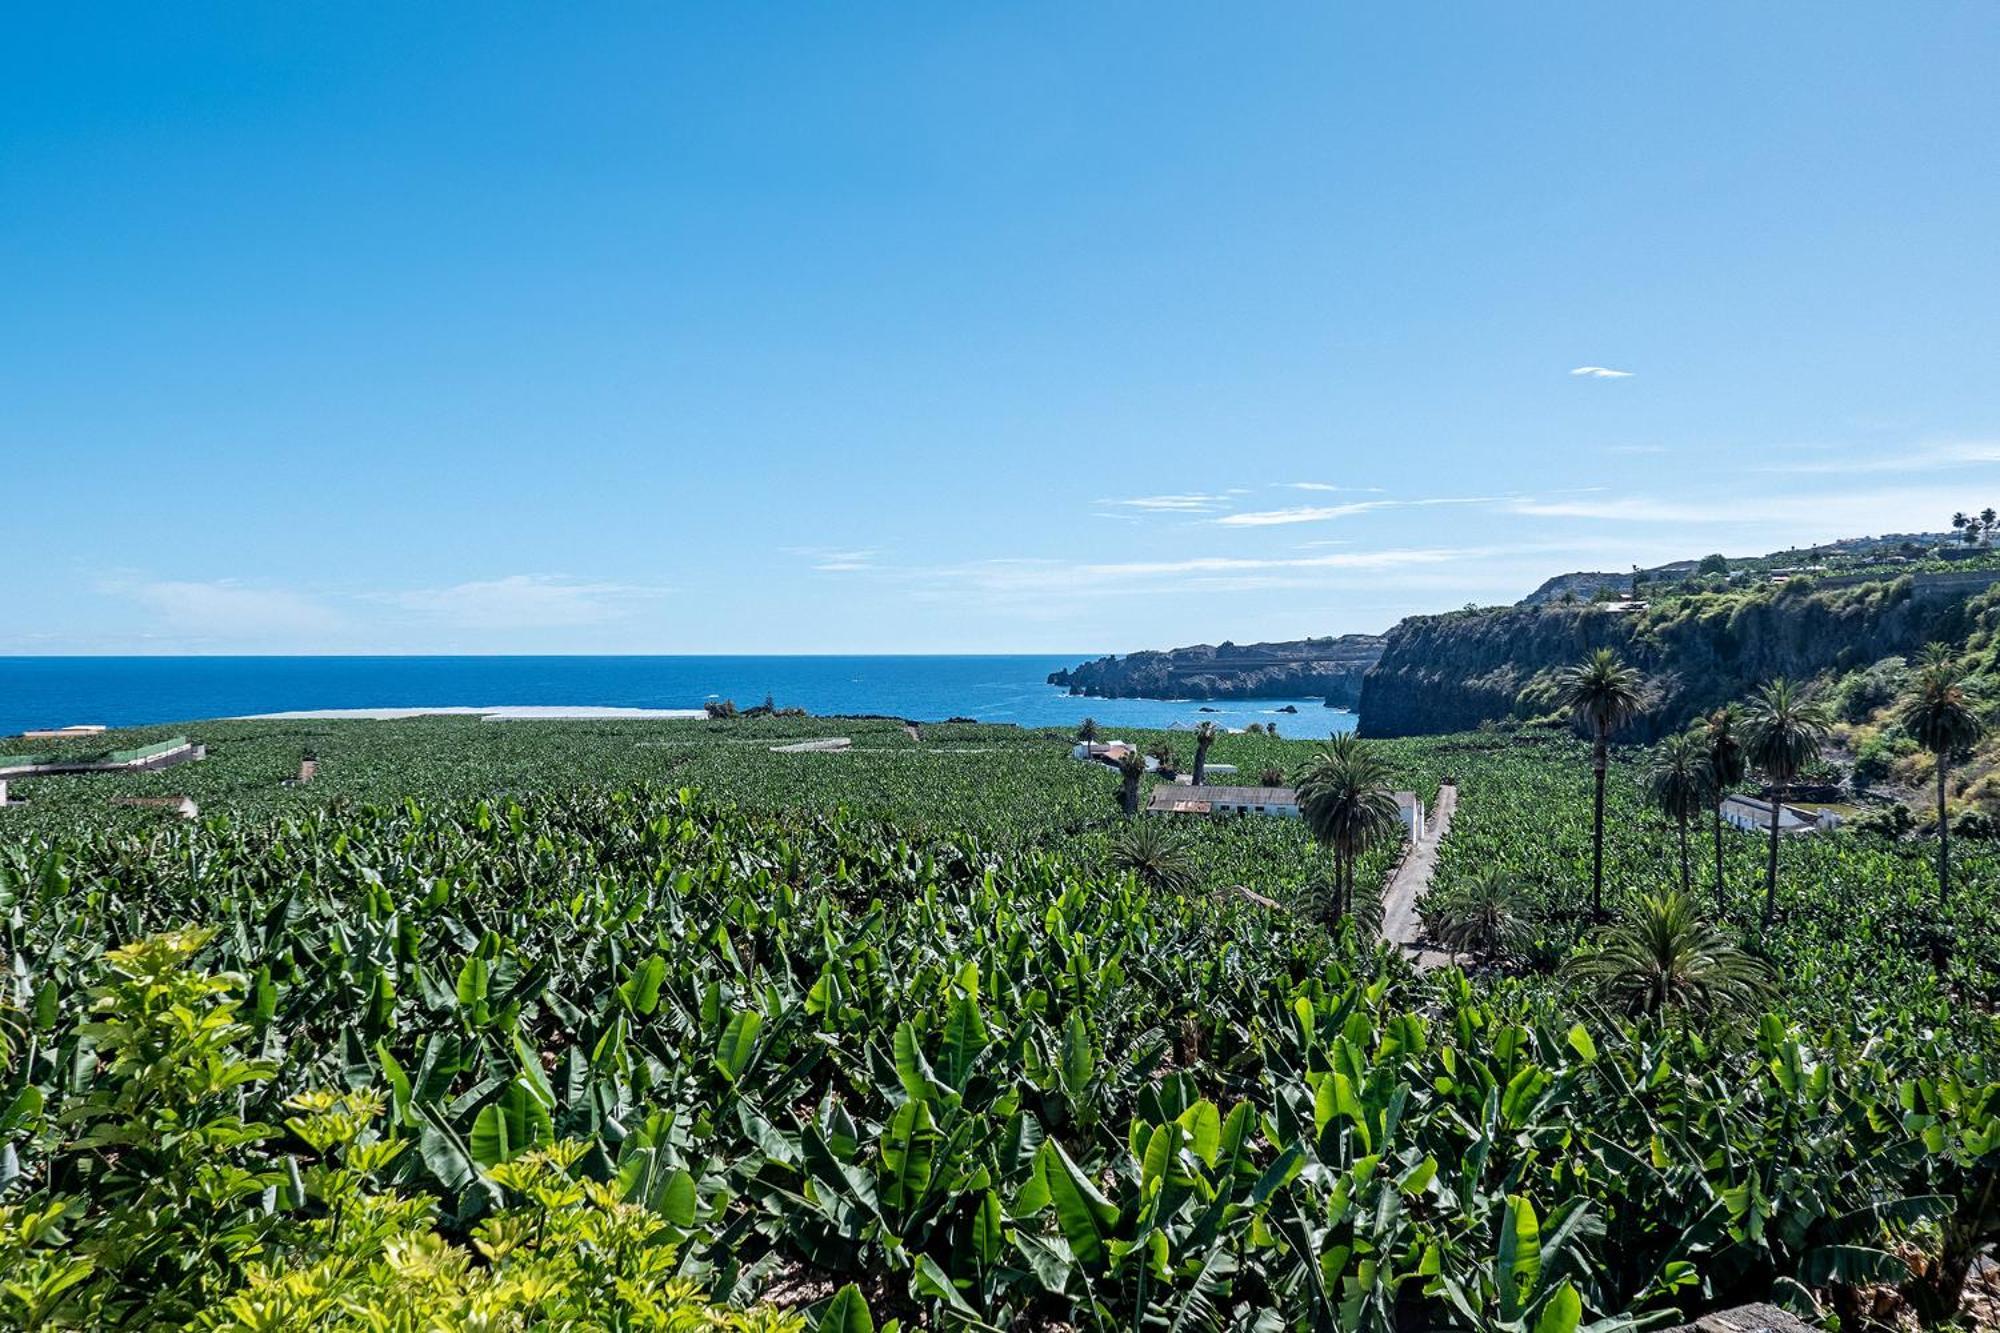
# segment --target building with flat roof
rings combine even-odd
[[[1771,802],[1759,798],[1741,795],[1730,795],[1721,802],[1719,808],[1722,819],[1733,827],[1743,831],[1768,833],[1772,817]],[[1786,805],[1779,811],[1779,833],[1784,834],[1808,833],[1831,830],[1838,827],[1841,821],[1838,815],[1830,811],[1814,811]]]
[[[1296,790],[1286,787],[1241,787],[1235,786],[1162,784],[1154,789],[1148,804],[1149,813],[1174,813],[1207,815],[1248,814],[1268,815],[1287,818],[1298,818],[1300,814]]]

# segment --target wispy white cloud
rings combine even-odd
[[[1568,372],[1570,376],[1600,379],[1630,378],[1636,373],[1600,366],[1578,366]]]
[[[1198,556],[1164,560],[1076,563],[1050,558],[998,558],[908,573],[920,595],[956,598],[969,596],[1026,610],[1091,598],[1197,592],[1211,593],[1276,588],[1322,586],[1341,573],[1368,574],[1372,586],[1400,571],[1443,566],[1479,553],[1451,548],[1400,548],[1285,557]]]
[[[1935,443],[1897,450],[1874,449],[1842,456],[1763,466],[1758,470],[1788,473],[1843,474],[1914,473],[2000,465],[2000,441],[1954,441]]]
[[[1277,484],[1284,488],[1305,491],[1333,493],[1337,492],[1350,493],[1381,493],[1382,487],[1363,487],[1340,485],[1315,481],[1295,481]]]
[[[313,597],[288,589],[229,579],[205,581],[134,578],[112,578],[99,581],[99,592],[133,600],[157,619],[163,629],[174,634],[225,640],[250,640],[273,637],[320,636],[338,631],[345,622],[335,610]]]
[[[1159,495],[1118,499],[1105,499],[1098,501],[1100,505],[1152,513],[1210,513],[1228,507],[1231,503],[1229,492],[1215,493],[1192,493]]]
[[[785,552],[808,559],[812,570],[819,572],[854,572],[875,569],[881,552],[879,548],[786,547]]]
[[[640,605],[666,595],[667,589],[611,582],[590,582],[559,575],[517,574],[494,579],[469,581],[441,588],[412,590],[378,595],[372,598],[420,615],[431,616],[458,628],[485,630],[543,629],[596,625],[624,618]]]
[[[1654,496],[1579,495],[1571,497],[1516,498],[1505,503],[1508,512],[1536,518],[1564,518],[1634,524],[1670,524],[1713,529],[1734,526],[1744,529],[1746,540],[1764,542],[1769,550],[1793,543],[1894,531],[1939,531],[1955,507],[1963,507],[1963,493],[1943,488],[1872,489],[1848,492],[1814,492],[1753,487],[1741,491],[1673,498]]]
[[[1264,527],[1328,521],[1380,510],[1448,505],[1480,505],[1494,503],[1494,497],[1437,497],[1404,500],[1394,499],[1377,499],[1346,502],[1334,505],[1296,506],[1274,510],[1233,513],[1211,520],[1215,524],[1239,527]]]

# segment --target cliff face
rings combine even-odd
[[[1782,591],[1672,599],[1656,607],[1613,610],[1597,606],[1517,607],[1406,619],[1388,633],[1380,661],[1365,677],[1359,705],[1361,732],[1372,737],[1431,734],[1472,728],[1489,719],[1537,717],[1553,709],[1553,675],[1598,647],[1612,647],[1651,678],[1658,698],[1630,734],[1640,739],[1677,728],[1699,712],[1747,695],[1756,686],[1780,673],[1802,680],[1828,670],[1848,671],[1892,655],[1912,655],[1933,638],[1961,639],[1970,623],[1965,593],[1947,588],[1917,591],[1908,579],[1820,591]]]
[[[1067,688],[1073,694],[1101,697],[1210,698],[1324,697],[1330,705],[1352,708],[1360,701],[1362,677],[1381,655],[1382,636],[1356,634],[1335,638],[1243,645],[1228,642],[1102,658],[1049,676],[1049,683]]]

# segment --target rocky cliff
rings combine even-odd
[[[1912,654],[1932,639],[1958,640],[1971,623],[1967,594],[1989,601],[1995,594],[1938,583],[1921,587],[1906,577],[1818,591],[1800,585],[1670,599],[1620,608],[1586,605],[1522,606],[1409,618],[1388,632],[1379,662],[1365,676],[1358,708],[1362,733],[1382,737],[1462,731],[1489,720],[1542,717],[1554,709],[1554,674],[1595,648],[1612,647],[1651,678],[1656,698],[1633,734],[1643,737],[1677,727],[1699,712],[1744,695],[1779,673],[1800,678],[1865,666],[1887,656]]]
[[[1228,642],[1107,657],[1049,675],[1048,680],[1074,694],[1105,697],[1200,698],[1281,698],[1324,697],[1331,706],[1352,708],[1360,701],[1362,678],[1381,655],[1382,636],[1354,634],[1332,638],[1240,645]]]

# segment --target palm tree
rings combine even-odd
[[[1098,739],[1100,732],[1097,723],[1090,717],[1085,717],[1078,726],[1076,732],[1076,739],[1087,748]]]
[[[1121,778],[1121,803],[1124,813],[1129,816],[1137,815],[1138,806],[1139,784],[1146,772],[1145,756],[1135,749],[1126,749],[1118,755],[1116,765]]]
[[[1186,843],[1159,820],[1150,820],[1127,823],[1114,837],[1111,852],[1112,865],[1119,871],[1129,871],[1149,887],[1180,892],[1192,888],[1196,879],[1194,864]]]
[[[1765,777],[1771,788],[1771,811],[1764,920],[1767,925],[1775,916],[1780,829],[1784,801],[1799,773],[1818,758],[1832,723],[1823,706],[1787,679],[1779,676],[1766,685],[1751,702],[1747,715],[1744,751],[1748,763]]]
[[[1743,721],[1740,707],[1732,702],[1710,712],[1700,724],[1700,733],[1711,776],[1713,807],[1713,832],[1715,867],[1715,889],[1719,914],[1727,910],[1724,871],[1724,850],[1721,802],[1730,789],[1744,781],[1746,767],[1741,736]]]
[[[1692,896],[1689,825],[1712,799],[1713,778],[1701,733],[1683,732],[1667,737],[1656,750],[1644,780],[1647,798],[1678,827],[1682,894]]]
[[[1557,679],[1558,701],[1580,724],[1588,727],[1594,737],[1593,766],[1594,784],[1592,906],[1594,915],[1602,916],[1602,892],[1605,792],[1609,743],[1611,734],[1631,720],[1643,704],[1640,673],[1624,664],[1613,650],[1603,647],[1578,664],[1564,670]]]
[[[1965,684],[1964,673],[1943,644],[1934,644],[1926,651],[1917,675],[1897,708],[1897,720],[1912,737],[1935,757],[1936,776],[1939,904],[1942,908],[1948,900],[1949,866],[1949,827],[1947,815],[1948,774],[1951,758],[1971,748],[1985,732]]]
[[[1745,1006],[1761,998],[1770,984],[1766,967],[1696,915],[1692,901],[1681,893],[1643,896],[1634,914],[1604,929],[1595,939],[1593,948],[1573,959],[1566,969],[1572,976],[1596,987],[1606,1002],[1632,1013],[1655,1014],[1671,1009],[1699,1015]]]
[[[1178,772],[1178,756],[1170,742],[1163,740],[1154,745],[1147,753],[1153,758],[1162,774],[1170,776]]]
[[[1331,907],[1335,921],[1352,911],[1354,904],[1354,868],[1359,856],[1401,823],[1387,767],[1368,743],[1351,732],[1334,736],[1327,747],[1302,765],[1295,785],[1301,813],[1315,839],[1335,854],[1335,881]]]
[[[1476,872],[1470,879],[1438,895],[1438,904],[1425,914],[1429,934],[1452,950],[1489,958],[1503,953],[1512,944],[1520,927],[1521,890],[1512,877],[1499,867],[1490,865]]]
[[[1193,730],[1196,747],[1192,775],[1194,785],[1203,785],[1205,781],[1207,756],[1218,734],[1218,729],[1212,721],[1201,721]]]

